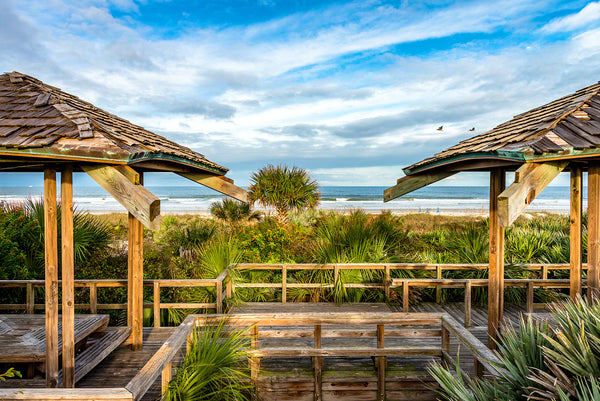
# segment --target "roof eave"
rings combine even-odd
[[[133,165],[140,163],[154,161],[162,161],[175,163],[189,167],[193,169],[212,172],[219,175],[223,175],[227,173],[229,169],[219,166],[214,166],[194,161],[173,155],[160,152],[141,152],[129,155],[128,164]]]
[[[524,153],[517,151],[495,151],[491,152],[481,152],[467,153],[443,159],[436,160],[431,162],[414,168],[409,167],[402,169],[406,175],[412,175],[436,168],[470,160],[473,159],[479,160],[484,159],[491,159],[511,161],[519,162],[521,163],[526,161],[526,156]]]

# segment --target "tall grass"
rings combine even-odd
[[[246,384],[250,379],[244,363],[248,357],[249,342],[246,330],[232,330],[226,325],[228,320],[224,319],[215,324],[206,324],[198,330],[193,332],[191,346],[185,356],[182,365],[177,371],[170,383],[166,392],[162,399],[166,401],[206,401],[210,400],[229,401],[241,401],[249,399],[250,387]]]
[[[459,374],[455,377],[452,372],[438,364],[433,364],[429,370],[440,386],[439,393],[443,400],[551,400],[598,400],[600,369],[600,305],[589,305],[580,298],[576,302],[568,301],[553,309],[550,319],[553,323],[535,322],[530,319],[522,321],[519,327],[510,327],[500,335],[497,352],[500,362],[495,365],[501,375],[494,380],[485,379],[463,380]]]

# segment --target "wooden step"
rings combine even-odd
[[[96,340],[93,344],[76,356],[75,361],[75,384],[86,375],[115,349],[121,345],[129,336],[132,329],[128,327],[108,327],[103,331],[104,335]],[[59,375],[59,383],[62,383],[62,370]]]

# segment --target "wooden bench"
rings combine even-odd
[[[75,384],[86,375],[114,350],[125,342],[131,332],[131,328],[127,327],[111,327],[104,330],[103,336],[99,338],[91,345],[75,357]],[[59,374],[59,386],[62,382],[62,370]]]

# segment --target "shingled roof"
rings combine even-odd
[[[16,72],[0,74],[0,154],[14,156],[19,159],[32,157],[65,160],[77,160],[91,162],[136,164],[143,170],[168,170],[174,166],[192,171],[206,171],[221,175],[227,173],[227,169],[207,159],[202,155],[97,107],[57,88],[46,84],[32,77]]]
[[[404,172],[408,175],[456,163],[466,163],[470,160],[497,159],[521,163],[528,161],[576,157],[600,153],[600,82],[571,94],[516,116],[511,120],[501,124],[489,131],[463,141],[429,158],[405,168]]]

